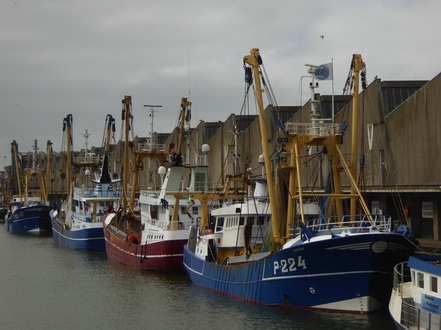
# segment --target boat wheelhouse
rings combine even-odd
[[[441,326],[441,255],[414,255],[409,258],[408,262],[403,262],[396,265],[394,271],[394,284],[390,299],[389,308],[390,313],[397,327],[401,329],[439,329]]]

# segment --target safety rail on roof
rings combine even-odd
[[[42,168],[36,168],[32,167],[30,168],[25,168],[24,171],[26,173],[43,173],[44,171],[44,169]]]
[[[306,135],[326,136],[328,135],[341,134],[340,123],[328,123],[318,122],[308,123],[286,122],[285,125],[285,129],[289,134]]]
[[[87,156],[82,156],[74,157],[74,163],[79,164],[96,164],[100,162],[100,156],[94,155],[93,156],[89,155]]]
[[[137,151],[166,151],[165,144],[152,144],[148,142],[144,143],[138,143]]]
[[[109,198],[116,199],[122,196],[122,191],[119,190],[107,189],[98,190],[94,188],[82,188],[76,187],[75,190],[75,195],[84,198],[94,198],[101,199],[99,198],[105,199]]]

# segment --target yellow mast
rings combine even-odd
[[[39,168],[37,162],[37,149],[38,151],[37,143],[36,139],[33,149],[32,168],[30,169],[25,169],[24,172],[25,185],[24,202],[26,205],[29,201],[30,193],[29,185],[30,187],[30,181],[32,177],[36,177],[38,184],[38,190],[34,190],[34,193],[38,193],[38,195],[43,202],[47,202],[47,198],[46,187],[44,177],[44,173],[43,169]]]
[[[177,155],[181,155],[182,153],[182,148],[184,137],[184,128],[185,118],[186,112],[188,107],[191,106],[191,102],[186,98],[182,96],[181,103],[179,132],[179,136],[177,150]],[[178,216],[180,196],[179,195],[175,195],[175,201],[173,211],[172,219],[171,223],[170,230],[174,230],[178,229]]]
[[[19,172],[18,159],[18,155],[17,144],[15,140],[11,143],[12,148],[15,165],[16,177],[17,181],[17,185],[19,193],[20,202],[23,202],[22,198],[23,198],[22,194],[21,185],[21,181]]]
[[[352,112],[352,139],[351,162],[351,174],[354,179],[358,178],[357,177],[358,167],[357,155],[358,157],[358,138],[359,96],[359,78],[361,70],[365,69],[365,65],[360,54],[353,54],[353,61],[354,65],[353,69],[353,82],[354,84],[352,96],[353,97]],[[356,198],[351,198],[350,207],[350,214],[356,214],[357,200]],[[353,184],[351,187],[351,193],[352,195],[356,194],[356,188]]]
[[[44,200],[45,202],[49,200],[49,196],[48,198],[49,192],[49,184],[51,177],[51,171],[50,173],[51,167],[51,159],[52,143],[49,139],[47,142],[47,160],[45,176],[44,183],[45,190],[44,193]]]
[[[192,103],[189,101],[184,97],[182,97],[181,104],[180,126],[179,129],[180,129],[179,134],[179,138],[178,142],[177,153],[180,154],[182,153],[182,148],[184,132],[184,129],[185,115],[188,107],[190,107]]]
[[[73,122],[72,114],[69,114],[64,118],[63,123],[63,130],[65,131],[66,137],[66,144],[67,160],[66,164],[67,178],[67,187],[68,205],[72,205],[72,197],[73,197],[71,192],[72,184],[72,168],[71,170],[72,162],[72,158],[71,154],[72,152],[71,148],[72,144],[72,120]]]
[[[259,68],[261,61],[258,48],[253,48],[250,52],[251,55],[244,56],[244,62],[252,66],[255,84],[258,107],[258,116],[261,133],[262,148],[265,162],[264,164],[269,194],[270,207],[272,218],[272,229],[274,241],[282,245],[285,241],[280,236],[280,230],[279,219],[276,204],[272,174],[270,153],[269,150],[269,141],[264,118],[264,113],[263,100],[262,96],[263,92],[260,81],[260,72]]]
[[[126,95],[122,101],[124,107],[123,111],[124,111],[125,128],[124,147],[124,152],[123,175],[123,215],[127,214],[126,213],[126,207],[128,203],[127,190],[128,186],[129,170],[128,162],[129,164],[129,136],[131,113],[131,107],[132,103],[131,100],[131,96]],[[132,195],[136,192],[132,191]]]

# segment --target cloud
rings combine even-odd
[[[127,94],[133,97],[136,135],[148,135],[150,124],[146,104],[162,104],[162,108],[155,116],[155,130],[162,132],[171,131],[176,123],[181,97],[188,95],[193,103],[193,126],[201,119],[208,121],[224,120],[232,113],[239,113],[244,95],[242,60],[252,47],[259,47],[279,105],[299,105],[300,76],[306,75],[305,63],[321,64],[334,60],[335,93],[341,93],[353,53],[361,53],[367,65],[368,80],[375,76],[388,80],[430,79],[440,72],[439,58],[440,50],[438,14],[441,10],[441,3],[435,0],[417,1],[313,1],[302,3],[286,0],[270,2],[248,0],[234,1],[190,0],[186,1],[104,0],[95,1],[41,0],[4,1],[0,6],[0,41],[3,49],[0,55],[0,105],[2,116],[0,131],[0,153],[9,158],[9,144],[16,139],[22,152],[30,150],[34,139],[38,139],[42,149],[48,139],[54,141],[54,151],[61,150],[62,121],[66,114],[72,113],[74,120],[74,149],[84,148],[84,129],[91,133],[89,145],[101,145],[105,116],[110,112],[119,122],[122,98]],[[331,83],[322,82],[319,93],[331,94]]]

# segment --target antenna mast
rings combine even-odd
[[[150,113],[151,119],[151,124],[150,141],[150,145],[152,151],[153,149],[153,130],[154,116],[154,112],[158,111],[154,108],[162,108],[162,105],[144,105],[144,107],[149,107],[150,109],[151,115]]]
[[[89,134],[87,129],[85,129],[85,134],[81,133],[81,135],[85,137],[85,150],[84,161],[86,161],[88,156],[88,138],[89,138],[91,134]]]

